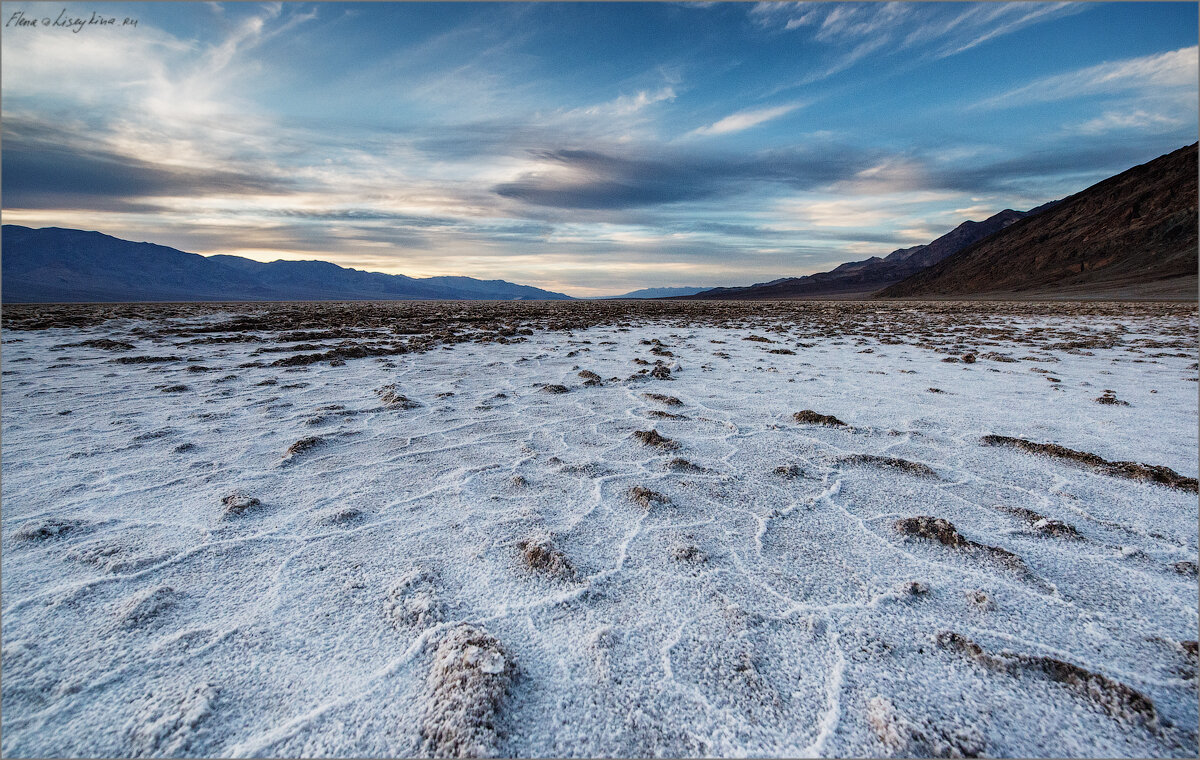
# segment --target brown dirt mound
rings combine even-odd
[[[1050,519],[1032,510],[1026,508],[1003,505],[997,505],[998,509],[1019,517],[1030,525],[1040,534],[1059,538],[1076,539],[1083,538],[1073,526],[1059,521]]]
[[[284,459],[290,459],[298,455],[316,448],[325,444],[325,439],[320,436],[308,436],[293,443],[285,452]]]
[[[651,509],[654,504],[666,504],[670,503],[670,499],[664,495],[641,486],[635,486],[629,490],[628,495],[630,499],[641,506],[646,509]]]
[[[660,435],[656,430],[642,431],[634,431],[633,436],[639,440],[644,446],[652,446],[664,449],[675,449],[679,447],[679,444],[673,440]]]
[[[682,406],[682,401],[676,397],[658,393],[642,393],[643,396],[651,400],[671,406]]]
[[[567,393],[569,389],[562,385],[558,384],[549,384],[551,385],[546,385],[541,388],[542,392],[554,394],[560,394]]]
[[[652,418],[659,419],[685,420],[689,419],[686,415],[675,414],[660,410],[651,410],[647,412],[647,416]]]
[[[1073,461],[1091,467],[1094,471],[1111,476],[1156,483],[1181,490],[1198,493],[1198,479],[1184,477],[1170,468],[1127,461],[1108,461],[1094,454],[1075,450],[1055,444],[1041,443],[999,435],[986,435],[981,440],[984,445],[1012,447],[1030,453]]]
[[[825,415],[817,413],[815,411],[806,409],[792,415],[796,422],[803,424],[815,424],[839,427],[845,427],[846,423],[831,415]]]
[[[838,462],[854,465],[858,464],[895,469],[919,476],[928,477],[936,477],[936,472],[924,464],[903,459],[865,454],[855,454],[839,458]]]
[[[1028,572],[1022,560],[1016,555],[1006,550],[972,541],[961,535],[952,523],[946,520],[929,516],[919,516],[897,520],[893,525],[893,529],[900,534],[931,540],[960,551],[986,554],[1012,569],[1022,572]]]
[[[375,390],[376,394],[384,405],[393,408],[405,410],[416,408],[421,404],[397,392],[397,386],[394,384],[387,384]]]
[[[1124,722],[1138,722],[1153,726],[1157,719],[1155,707],[1150,699],[1131,687],[1074,664],[1049,657],[1014,653],[1003,651],[997,654],[990,654],[970,638],[954,632],[944,631],[938,633],[935,640],[939,646],[957,652],[990,669],[1017,676],[1023,673],[1036,674],[1062,684],[1093,702],[1116,720]]]
[[[565,554],[554,545],[552,539],[546,535],[535,535],[520,541],[517,545],[521,551],[523,563],[531,569],[559,578],[570,579],[576,575],[572,564]]]

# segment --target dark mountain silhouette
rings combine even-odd
[[[644,288],[620,295],[600,297],[604,299],[645,299],[692,295],[709,289],[705,287],[658,287],[656,288]]]
[[[845,263],[830,271],[801,277],[785,278],[745,287],[715,288],[689,297],[696,299],[782,299],[836,297],[864,297],[886,286],[897,283],[966,247],[1028,216],[1039,213],[1054,204],[1050,203],[1025,212],[1006,209],[981,222],[967,221],[930,243],[897,250],[882,258],[876,256],[865,260]]]
[[[9,302],[336,300],[460,299],[466,300],[569,299],[566,295],[498,280],[485,281],[456,276],[417,278],[351,269],[320,261],[277,261],[266,263],[229,255],[202,256],[151,243],[130,242],[96,232],[57,228],[34,229],[13,225],[2,226],[2,298]]]
[[[1023,220],[880,292],[879,297],[1037,296],[1042,297],[1148,297],[1197,298],[1198,243],[1197,187],[1198,181],[1197,144],[1193,144],[1112,177],[1067,198],[1038,216]]]

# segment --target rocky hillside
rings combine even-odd
[[[1197,144],[1192,144],[1104,181],[1067,198],[1039,215],[1024,219],[881,291],[880,297],[951,298],[964,296],[1071,297],[1196,297],[1198,257],[1197,174]]]
[[[865,260],[845,263],[830,271],[802,277],[786,278],[745,287],[711,289],[690,297],[697,299],[764,300],[802,298],[864,297],[886,286],[896,283],[962,249],[1028,216],[1037,213],[1054,204],[1047,204],[1026,212],[1006,209],[981,222],[967,221],[930,243],[894,251],[885,257],[876,256]]]

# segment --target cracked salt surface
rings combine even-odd
[[[166,348],[105,326],[6,333],[3,419],[3,751],[4,755],[401,756],[466,752],[527,756],[1197,755],[1197,498],[1193,492],[1112,477],[1078,465],[979,443],[986,434],[1021,437],[1196,475],[1197,411],[1194,356],[1148,356],[1123,347],[1057,351],[1014,343],[989,346],[1014,361],[951,362],[923,347],[765,332],[747,321],[745,329],[655,324],[536,333],[520,344],[472,344],[338,366],[244,367],[258,343]],[[116,364],[109,349],[85,345],[54,353],[49,347],[107,337],[132,342],[138,355],[179,354],[181,361]],[[898,520],[939,517],[970,543],[956,546],[896,531]],[[1163,325],[1195,335],[1195,313],[1130,324],[1128,334],[1154,340]],[[658,357],[650,348],[671,352],[669,379],[625,379]],[[792,416],[803,409],[837,417],[846,427],[801,423]],[[1072,326],[1068,318],[1014,318],[1026,330]],[[655,431],[678,447],[642,445],[635,432]],[[679,399],[664,419],[654,393]],[[1131,405],[1096,404],[1102,388]],[[972,545],[1015,554],[1018,566]],[[219,369],[189,373],[187,358]],[[1059,384],[1028,367],[1050,367]]]

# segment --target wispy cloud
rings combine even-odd
[[[701,136],[718,135],[740,132],[786,115],[805,105],[800,102],[793,102],[779,106],[757,109],[743,110],[725,117],[709,125],[695,129],[689,134]]]
[[[1035,24],[1086,10],[1088,6],[1082,3],[1064,2],[1049,3],[1003,2],[955,4],[943,3],[868,3],[760,2],[751,8],[749,15],[762,28],[779,33],[805,29],[815,42],[828,44],[834,52],[833,60],[801,80],[800,85],[816,82],[842,72],[875,53],[889,54],[912,50],[921,59],[939,59],[959,54],[991,40],[1008,35]]]
[[[1097,135],[1117,131],[1155,132],[1174,131],[1184,126],[1184,120],[1159,113],[1153,113],[1140,109],[1125,112],[1117,111],[1107,111],[1101,116],[1084,122],[1070,130],[1087,135]]]
[[[1057,75],[1045,77],[979,102],[973,107],[982,108],[1004,108],[1043,102],[1053,102],[1095,95],[1134,92],[1160,96],[1169,91],[1189,99],[1193,106],[1200,81],[1198,51],[1197,45],[1168,52],[1100,64]]]

